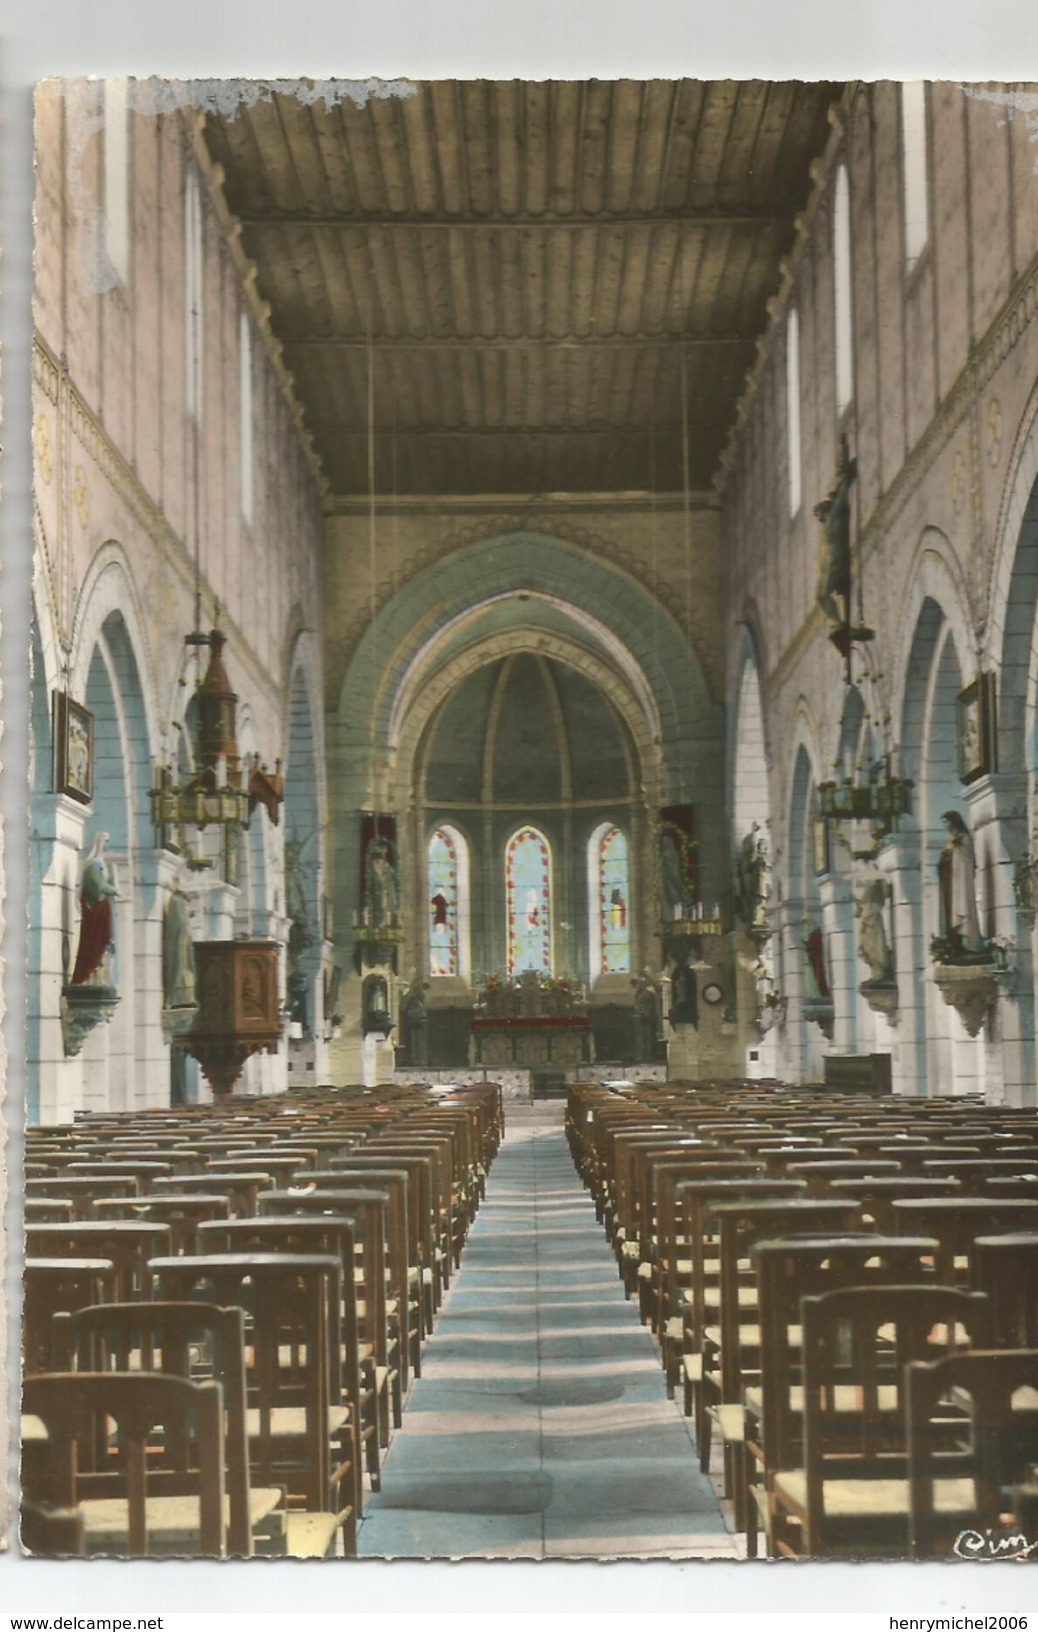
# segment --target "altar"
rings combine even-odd
[[[593,1056],[591,1022],[586,1014],[565,1016],[473,1018],[470,1025],[472,1065],[500,1068],[509,1066],[530,1067],[552,1064],[574,1066],[591,1062]]]
[[[594,1055],[591,1024],[584,990],[564,977],[546,978],[530,970],[517,977],[490,977],[482,989],[470,1025],[470,1061],[474,1065],[501,1069],[510,1066],[525,1068],[550,1065],[575,1066],[591,1062]]]

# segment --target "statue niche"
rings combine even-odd
[[[429,1029],[428,1012],[424,999],[427,986],[415,973],[401,1004],[402,1033],[407,1065],[411,1067],[427,1068],[429,1063]]]
[[[869,969],[869,976],[858,988],[872,1008],[890,1017],[896,1013],[898,999],[892,952],[888,939],[885,915],[890,888],[883,878],[874,878],[867,883],[854,905],[856,919],[859,956]]]
[[[755,822],[742,839],[734,869],[733,892],[733,912],[738,927],[758,941],[766,940],[770,933],[767,914],[770,870],[765,831]]]
[[[817,1024],[827,1040],[831,1040],[834,1028],[834,1008],[828,975],[825,943],[822,929],[811,916],[803,920],[803,940],[801,944],[804,956],[802,972],[803,984],[802,1012],[805,1019]]]
[[[178,882],[166,906],[163,917],[162,948],[163,980],[163,1003],[161,1019],[163,1030],[168,1038],[177,1038],[190,1030],[197,1012],[197,975],[195,954],[191,928],[189,904]]]
[[[114,949],[114,921],[111,902],[117,898],[116,886],[109,877],[104,855],[108,834],[100,832],[95,839],[84,865],[80,886],[80,925],[78,947],[71,977],[61,992],[61,1020],[65,1053],[71,1057],[78,1055],[87,1036],[99,1024],[108,1021],[119,1001],[119,994],[111,979],[110,960]]]

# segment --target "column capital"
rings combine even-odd
[[[82,848],[84,830],[90,813],[88,807],[64,794],[36,795],[32,801],[30,823],[30,838],[44,842],[60,843],[77,851]]]
[[[1026,821],[1028,808],[1028,777],[1026,771],[992,773],[978,780],[965,790],[965,797],[970,815],[971,825],[975,831],[995,820],[1004,822]]]

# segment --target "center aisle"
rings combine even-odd
[[[423,1360],[423,1372],[386,1460],[381,1493],[368,1496],[359,1535],[360,1556],[386,1558],[475,1557],[560,1558],[621,1556],[738,1557],[711,1484],[700,1472],[684,1418],[668,1399],[652,1339],[623,1293],[607,1243],[573,1166],[562,1130],[562,1106],[551,1103],[533,1108],[508,1106],[509,1130],[489,1176],[487,1194]]]

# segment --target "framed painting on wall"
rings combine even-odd
[[[957,734],[959,777],[965,783],[970,783],[995,770],[996,716],[995,676],[989,672],[977,676],[975,680],[959,694],[957,713]]]
[[[90,804],[93,795],[94,753],[94,722],[92,713],[82,705],[76,702],[63,690],[55,693],[54,716],[54,735],[56,746],[56,787],[58,792],[63,793],[84,804]]]

